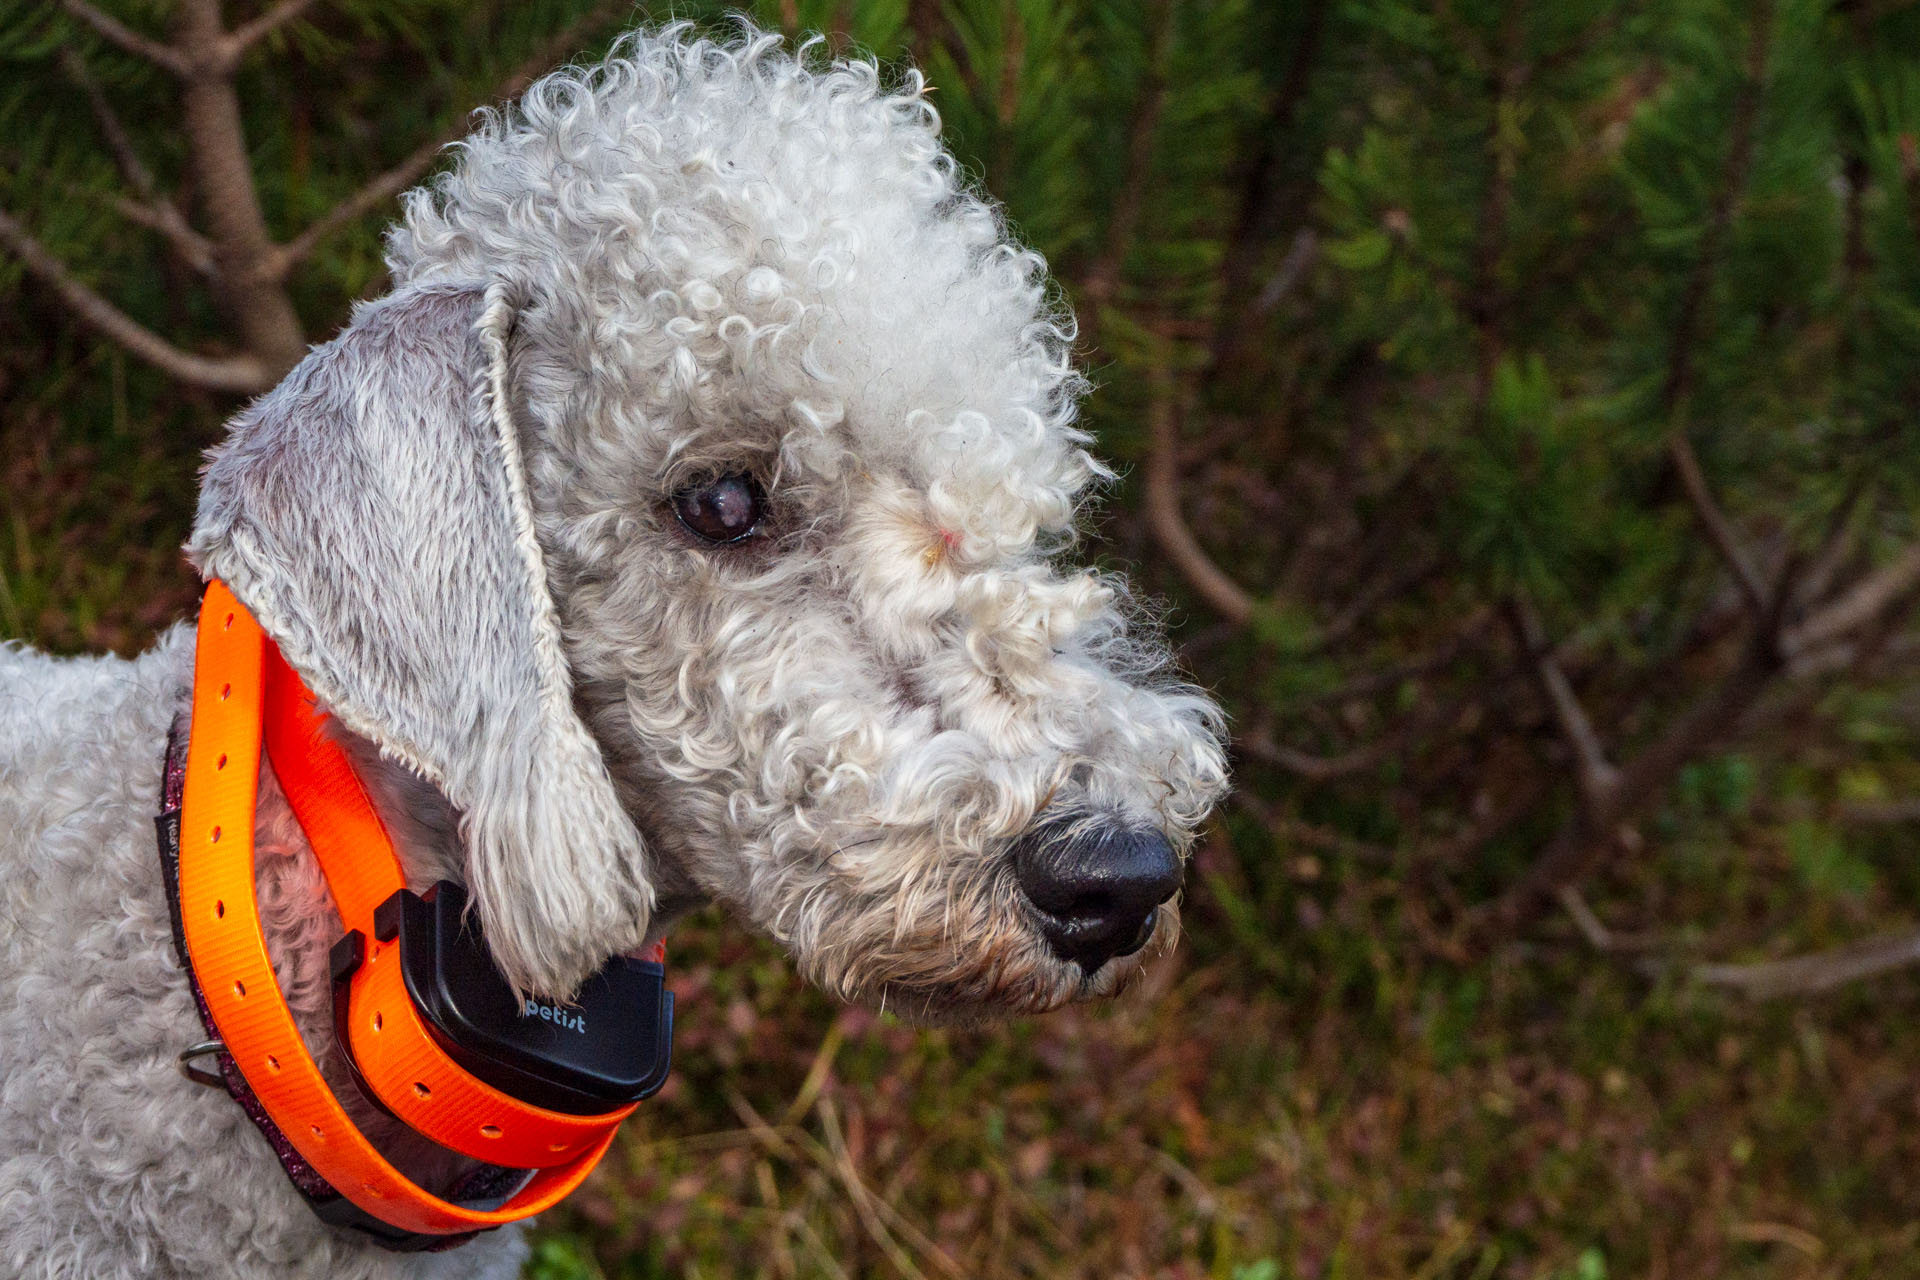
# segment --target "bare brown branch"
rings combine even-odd
[[[1841,805],[1834,816],[1842,823],[1857,825],[1882,825],[1920,822],[1920,798],[1894,801],[1861,801]]]
[[[231,76],[216,72],[228,34],[222,25],[220,0],[180,0],[178,11],[178,47],[198,70],[183,80],[181,95],[182,121],[193,184],[200,201],[202,224],[215,246],[220,275],[218,294],[238,329],[245,347],[276,376],[291,368],[305,353],[307,344],[301,322],[285,289],[276,281],[261,278],[257,267],[275,249],[258,197],[239,96]]]
[[[1920,543],[1910,546],[1889,563],[1855,581],[1846,591],[1788,631],[1780,644],[1784,653],[1796,659],[1843,639],[1880,618],[1905,595],[1920,586]]]
[[[400,163],[376,176],[288,241],[272,250],[255,268],[261,279],[281,282],[330,235],[378,207],[413,184],[428,170],[445,147],[466,132],[464,123],[424,143]]]
[[[193,63],[183,52],[173,46],[140,34],[82,0],[62,0],[62,7],[66,13],[85,24],[108,42],[125,51],[155,64],[183,78],[193,73]]]
[[[217,274],[218,266],[211,243],[185,223],[176,207],[165,201],[148,204],[123,196],[112,198],[112,206],[118,214],[130,222],[154,231],[164,237],[183,263],[198,274],[211,277]]]
[[[1716,504],[1693,447],[1681,428],[1670,434],[1668,442],[1669,457],[1675,468],[1696,518],[1733,576],[1751,613],[1757,618],[1765,617],[1772,609],[1769,593],[1759,574],[1741,548],[1732,527]]]
[[[63,71],[81,89],[87,98],[96,123],[126,182],[142,200],[151,201],[156,198],[156,187],[150,171],[138,155],[122,122],[80,55],[70,48],[62,48],[59,58]]]
[[[1509,622],[1559,729],[1574,756],[1577,783],[1584,803],[1595,812],[1604,808],[1619,785],[1619,770],[1608,760],[1601,738],[1558,662],[1537,615],[1529,604],[1517,598],[1508,605]]]
[[[116,198],[114,207],[126,219],[160,233],[181,260],[201,275],[211,275],[216,267],[213,245],[188,224],[178,208],[158,192],[151,172],[140,157],[124,124],[78,53],[64,48],[59,55],[64,72],[80,87],[87,98],[94,118],[123,178],[137,198]]]
[[[297,19],[313,6],[316,0],[282,0],[266,12],[232,30],[226,38],[225,47],[229,57],[235,60],[247,50],[286,24]]]
[[[1652,803],[1688,761],[1732,733],[1781,669],[1774,647],[1755,641],[1728,674],[1691,704],[1658,740],[1618,770],[1614,784],[1598,804],[1583,807],[1566,823],[1522,879],[1505,894],[1478,913],[1485,922],[1511,928],[1566,886],[1574,883],[1618,836],[1621,827]]]
[[[1825,992],[1851,982],[1920,963],[1920,932],[1868,941],[1787,959],[1746,964],[1712,964],[1695,967],[1694,976],[1709,984],[1734,988],[1758,999]]]
[[[274,378],[265,365],[251,356],[207,357],[180,350],[137,322],[88,287],[10,215],[0,211],[0,244],[18,257],[30,275],[52,290],[75,316],[130,352],[183,383],[228,393],[253,394],[271,386]]]
[[[1319,756],[1280,744],[1264,733],[1248,734],[1239,741],[1238,746],[1249,755],[1313,782],[1324,782],[1365,772],[1377,767],[1404,745],[1411,735],[1403,732],[1381,736],[1361,746],[1337,756]]]
[[[1175,567],[1201,597],[1227,621],[1243,625],[1254,615],[1256,600],[1213,561],[1189,529],[1180,510],[1179,442],[1177,394],[1174,375],[1162,366],[1150,372],[1148,414],[1150,432],[1149,451],[1145,471],[1145,510],[1154,536]]]
[[[1315,824],[1283,812],[1256,797],[1247,788],[1236,788],[1230,796],[1234,804],[1256,819],[1271,833],[1292,842],[1329,853],[1350,856],[1378,864],[1390,864],[1394,856],[1391,849],[1358,840],[1332,829]]]

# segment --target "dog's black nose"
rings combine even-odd
[[[1113,957],[1132,954],[1148,942],[1157,920],[1157,906],[1171,897],[1181,883],[1181,863],[1165,836],[1154,830],[1103,830],[1071,832],[1040,827],[1017,840],[1012,850],[1016,880],[1039,914],[1041,931],[1059,957],[1078,963],[1089,975]]]

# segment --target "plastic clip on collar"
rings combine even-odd
[[[521,1101],[469,1073],[443,1049],[406,993],[395,943],[377,940],[374,910],[405,887],[398,857],[344,753],[323,732],[309,692],[226,585],[213,581],[205,592],[198,629],[192,726],[181,818],[179,884],[182,925],[191,965],[225,1047],[265,1111],[312,1168],[359,1209],[400,1231],[445,1237],[496,1227],[540,1213],[570,1193],[595,1167],[635,1102],[597,1115],[566,1114]],[[384,1159],[341,1107],[304,1044],[272,970],[255,898],[253,833],[259,760],[263,737],[269,757],[324,870],[345,927],[366,939],[347,1016],[354,1057],[369,1091],[402,1121],[444,1146],[489,1163],[536,1170],[526,1185],[498,1209],[480,1210],[441,1199],[411,1181]]]

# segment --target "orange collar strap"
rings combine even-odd
[[[520,1100],[469,1073],[440,1045],[408,995],[395,942],[377,940],[374,910],[404,886],[401,865],[388,835],[344,752],[326,734],[310,693],[231,591],[216,580],[206,588],[198,627],[191,735],[180,814],[178,900],[186,953],[214,1030],[260,1107],[307,1165],[348,1202],[395,1232],[442,1239],[499,1226],[542,1212],[570,1193],[595,1167],[636,1102],[598,1115],[565,1114]],[[349,1012],[341,1020],[362,1083],[384,1109],[442,1146],[495,1166],[533,1171],[522,1187],[498,1209],[477,1209],[430,1194],[392,1166],[350,1119],[310,1054],[275,979],[256,903],[253,840],[258,772],[262,744],[324,871],[344,927],[366,938]]]

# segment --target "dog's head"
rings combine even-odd
[[[640,944],[654,909],[715,897],[783,944],[811,978],[838,994],[932,1017],[1044,1008],[1117,988],[1145,944],[1175,929],[1170,906],[1188,841],[1226,784],[1215,706],[1163,674],[1163,648],[1129,620],[1122,583],[1062,563],[1086,489],[1103,474],[1073,422],[1084,384],[1068,362],[1072,322],[1049,298],[1041,260],[1010,244],[995,210],[965,189],[916,78],[889,92],[867,64],[809,65],[753,31],[720,45],[676,29],[628,38],[605,64],[553,74],[468,139],[452,172],[412,197],[389,246],[396,288],[246,412],[209,469],[192,548],[204,572],[226,578],[341,721],[435,783],[462,813],[468,876],[501,968],[530,990],[564,993],[608,956]]]

